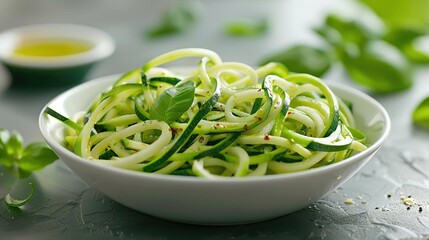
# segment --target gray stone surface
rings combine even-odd
[[[2,198],[0,205],[0,239],[230,239],[426,239],[429,235],[429,150],[428,146],[429,134],[411,125],[410,115],[415,105],[425,96],[429,94],[429,69],[420,69],[415,77],[416,82],[412,89],[398,94],[373,96],[385,106],[392,119],[392,131],[386,143],[371,161],[343,186],[317,203],[290,215],[264,222],[247,225],[220,227],[194,226],[163,221],[126,208],[86,185],[59,160],[28,179],[16,182],[12,189],[15,196],[24,195],[29,189],[27,182],[34,182],[37,191],[33,199],[20,210],[7,209]],[[197,5],[200,10],[199,23],[185,34],[155,41],[144,38],[144,31],[159,18],[159,14],[174,1],[100,0],[40,0],[36,1],[14,0],[0,0],[0,31],[27,24],[55,22],[69,22],[93,26],[104,30],[113,36],[117,45],[117,50],[112,57],[99,64],[88,79],[120,72],[136,67],[153,57],[169,50],[182,47],[206,47],[219,52],[226,61],[239,61],[254,65],[266,54],[293,42],[317,42],[310,33],[310,27],[316,25],[325,12],[339,7],[338,1],[252,1],[200,1]],[[62,87],[35,91],[22,91],[9,88],[7,72],[0,68],[0,127],[21,132],[27,141],[42,140],[37,125],[38,113],[46,102],[66,89]],[[222,35],[222,23],[238,17],[269,16],[272,27],[266,36],[253,39],[232,38]],[[0,199],[11,189],[7,184],[14,181],[4,169],[0,169]],[[337,69],[330,73],[326,79],[356,86],[347,79],[342,71]],[[400,197],[410,195],[418,203],[407,210]],[[344,204],[346,198],[352,198],[355,204]]]

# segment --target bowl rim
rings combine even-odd
[[[64,147],[49,134],[46,126],[48,117],[44,112],[47,107],[75,92],[97,86],[104,82],[113,82],[121,74],[114,74],[101,77],[78,85],[60,94],[47,103],[42,109],[39,115],[39,128],[43,136],[47,143],[60,151],[69,158],[86,166],[91,167],[101,168],[112,173],[129,175],[131,177],[156,180],[159,181],[182,181],[196,183],[207,183],[220,184],[224,183],[241,184],[257,181],[282,181],[289,179],[307,177],[321,174],[335,170],[348,165],[356,161],[359,161],[369,156],[377,151],[388,136],[390,131],[391,125],[390,117],[384,107],[377,101],[365,93],[354,88],[337,82],[326,82],[329,87],[333,87],[342,91],[356,95],[360,98],[365,99],[376,107],[383,118],[385,124],[380,137],[365,150],[339,162],[325,166],[304,170],[304,171],[270,175],[245,177],[241,178],[223,178],[211,179],[195,177],[171,175],[147,173],[124,169],[98,163],[81,157],[75,154]]]
[[[6,30],[0,33],[0,42],[2,42],[2,46],[0,46],[0,60],[7,64],[17,66],[31,68],[48,68],[62,68],[88,64],[106,58],[111,55],[112,55],[115,49],[115,44],[113,38],[105,32],[99,29],[93,27],[68,23],[49,23],[45,24],[35,24],[22,26]],[[14,55],[13,50],[17,43],[28,37],[26,34],[37,31],[41,32],[50,38],[72,38],[90,42],[94,45],[87,51],[80,53],[63,56],[45,57]],[[38,34],[38,38],[45,38]]]

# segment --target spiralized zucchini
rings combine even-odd
[[[137,171],[165,174],[198,176],[209,178],[257,176],[294,172],[327,165],[340,161],[350,156],[354,150],[361,151],[365,150],[365,134],[355,128],[355,121],[349,106],[335,95],[323,81],[308,74],[290,74],[284,65],[276,63],[270,63],[255,69],[245,64],[236,62],[223,62],[216,52],[204,49],[179,49],[156,57],[142,67],[125,74],[114,83],[112,87],[99,95],[86,112],[77,113],[72,120],[48,108],[46,113],[64,122],[66,126],[65,145],[81,157],[104,164]],[[159,66],[177,59],[195,56],[200,59],[199,64],[185,73],[170,70]],[[162,99],[166,91],[172,94],[183,94],[177,99]],[[170,100],[165,108],[166,100]]]

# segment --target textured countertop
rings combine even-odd
[[[429,95],[429,69],[418,69],[412,89],[398,94],[372,96],[384,105],[392,119],[392,131],[387,141],[371,161],[343,186],[315,204],[292,214],[268,221],[246,225],[219,227],[196,226],[170,222],[154,218],[122,206],[88,186],[59,160],[27,179],[16,182],[12,193],[19,195],[29,191],[28,182],[33,182],[37,189],[34,198],[20,210],[7,208],[2,198],[0,202],[0,239],[209,239],[426,239],[429,235],[429,133],[415,127],[411,124],[410,115],[414,107],[424,96]],[[141,65],[151,58],[169,50],[184,47],[204,47],[216,50],[226,61],[240,61],[254,66],[266,54],[294,42],[315,42],[314,37],[308,32],[325,12],[338,7],[337,1],[310,2],[314,8],[306,9],[310,1],[245,1],[198,1],[200,10],[199,23],[188,33],[170,38],[153,41],[144,38],[144,30],[157,19],[160,12],[175,1],[136,1],[92,0],[88,1],[44,0],[35,1],[15,0],[0,0],[0,31],[18,26],[36,23],[68,22],[94,26],[108,32],[116,41],[117,49],[113,56],[98,65],[88,79],[123,72]],[[58,88],[35,91],[10,90],[7,73],[0,67],[0,127],[21,132],[27,142],[42,140],[37,123],[38,112],[51,99],[66,89]],[[245,17],[268,16],[273,26],[266,36],[253,39],[232,38],[222,35],[221,25],[239,13]],[[327,81],[337,81],[354,86],[345,76],[341,70],[336,69],[327,76]],[[11,177],[0,167],[0,198],[10,191],[6,186]],[[404,199],[410,197],[416,202],[410,207],[404,204]],[[213,13],[223,13],[222,18],[213,20]],[[346,199],[352,199],[354,204],[345,204]],[[304,11],[308,17],[301,16]]]

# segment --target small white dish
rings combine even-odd
[[[29,25],[8,30],[0,33],[0,60],[10,73],[12,79],[12,83],[23,86],[44,86],[67,85],[82,81],[94,64],[108,57],[114,52],[115,46],[113,39],[106,33],[98,29],[86,26],[71,24],[41,24],[39,25]],[[80,42],[88,45],[88,49],[79,53],[54,56],[35,56],[18,54],[14,51],[23,44],[31,44],[46,41],[56,41],[61,41]]]
[[[358,126],[362,130],[368,135],[368,141],[370,145],[368,149],[340,162],[330,165],[301,172],[239,179],[224,179],[212,180],[193,177],[150,174],[120,169],[100,164],[80,157],[61,146],[61,134],[63,127],[61,123],[41,112],[39,119],[39,127],[44,137],[48,143],[65,163],[88,184],[113,199],[124,205],[141,212],[157,217],[169,220],[194,224],[221,225],[241,224],[261,221],[285,215],[303,208],[325,196],[343,184],[368,162],[376,152],[387,137],[390,129],[390,119],[384,108],[376,101],[367,95],[349,87],[331,82],[330,87],[338,96],[352,103]],[[101,91],[111,85],[118,76],[107,76],[99,79],[87,82],[62,93],[46,105],[69,117],[78,111],[87,108],[92,99]]]

